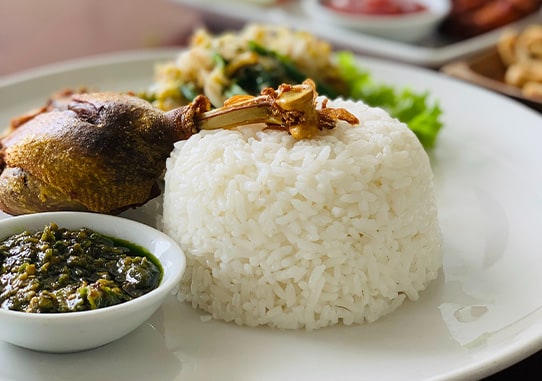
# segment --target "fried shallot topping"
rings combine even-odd
[[[223,128],[231,128],[242,125],[261,123],[265,123],[268,127],[287,131],[296,139],[312,138],[320,131],[334,128],[338,120],[342,120],[352,124],[358,124],[359,120],[344,108],[326,108],[326,100],[322,105],[321,109],[317,109],[316,104],[317,93],[315,89],[315,83],[311,80],[307,80],[299,85],[281,84],[277,90],[270,88],[262,90],[261,94],[256,97],[245,95],[234,96],[226,100],[223,107],[204,113],[196,117],[196,124],[200,130]]]

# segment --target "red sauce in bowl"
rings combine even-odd
[[[321,0],[322,5],[335,11],[352,14],[373,15],[400,15],[421,12],[428,10],[426,6],[415,1],[405,0]]]

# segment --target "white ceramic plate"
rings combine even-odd
[[[458,59],[483,50],[494,45],[506,27],[522,26],[536,22],[540,22],[542,14],[538,13],[502,28],[491,31],[478,36],[455,42],[446,41],[434,32],[416,43],[408,43],[370,35],[354,30],[337,26],[314,17],[305,5],[309,0],[287,0],[272,6],[259,4],[255,1],[241,0],[172,0],[180,4],[192,7],[202,13],[207,24],[212,27],[221,26],[221,28],[238,27],[247,22],[269,23],[283,25],[308,31],[333,43],[336,47],[349,49],[362,54],[368,54],[379,57],[392,59],[412,64],[429,67],[438,67],[450,61]]]
[[[33,352],[0,342],[0,380],[79,380],[112,379],[120,381],[149,379],[170,380],[333,380],[340,376],[341,380],[461,380],[481,378],[513,364],[542,348],[542,285],[540,248],[542,244],[542,151],[538,148],[542,137],[542,118],[539,114],[505,97],[432,72],[360,57],[361,64],[372,71],[376,78],[430,92],[441,101],[445,125],[432,157],[444,240],[444,268],[440,277],[423,292],[419,301],[405,304],[395,312],[370,325],[331,328],[310,332],[281,331],[263,328],[247,328],[205,319],[205,315],[172,297],[140,328],[118,341],[98,349],[78,354],[52,355]],[[100,90],[142,90],[151,83],[154,63],[173,56],[167,52],[144,52],[77,62],[0,80],[0,125],[29,108],[40,105],[51,92],[67,86],[87,85]],[[132,218],[152,224],[154,204],[125,214]]]

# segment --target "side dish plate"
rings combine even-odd
[[[542,101],[532,98],[524,96],[519,88],[513,86],[506,83],[504,79],[506,70],[505,66],[502,62],[495,48],[490,48],[477,55],[451,62],[443,66],[440,70],[444,73],[503,94],[522,102],[539,111],[542,111]]]
[[[478,52],[495,44],[503,30],[508,27],[519,27],[542,20],[542,15],[537,13],[507,26],[474,37],[459,41],[448,41],[436,33],[431,34],[417,43],[408,43],[370,35],[352,29],[339,27],[323,21],[313,16],[306,6],[306,0],[292,1],[284,1],[272,6],[265,6],[253,1],[229,1],[219,2],[212,0],[174,0],[180,4],[185,5],[202,12],[204,19],[209,26],[218,27],[238,27],[247,22],[269,23],[287,26],[308,31],[333,43],[336,47],[352,50],[358,53],[396,60],[406,63],[433,68],[439,67],[446,63]]]

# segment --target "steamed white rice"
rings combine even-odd
[[[361,125],[353,127],[346,123],[313,139],[297,141],[284,132],[248,127],[227,131],[202,132],[185,141],[178,142],[167,163],[162,228],[181,245],[187,256],[187,268],[180,287],[180,297],[216,318],[250,326],[266,325],[288,329],[314,329],[341,323],[348,325],[374,321],[397,308],[407,299],[417,300],[420,292],[436,277],[441,266],[441,239],[433,188],[433,177],[428,157],[415,135],[403,124],[392,118],[383,110],[369,107],[360,102],[336,100],[329,102],[328,107],[345,107],[359,118]]]

